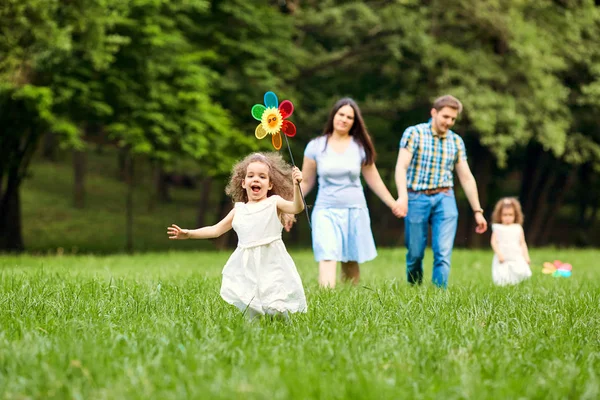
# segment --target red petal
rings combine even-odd
[[[287,100],[284,100],[279,106],[279,110],[281,114],[284,119],[292,115],[293,111],[294,111],[294,107],[291,101]]]
[[[290,121],[284,120],[282,124],[282,128],[281,129],[288,137],[292,137],[296,135],[296,128],[294,124]]]

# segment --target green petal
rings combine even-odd
[[[255,104],[252,108],[251,112],[253,117],[257,120],[260,121],[261,121],[262,116],[266,108],[264,105],[259,104]]]

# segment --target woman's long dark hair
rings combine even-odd
[[[336,114],[340,108],[347,105],[353,108],[354,112],[354,121],[349,133],[363,148],[366,156],[365,165],[369,165],[374,163],[376,159],[376,152],[373,143],[362,116],[360,109],[355,101],[350,98],[343,98],[336,102],[331,111],[327,122],[324,129],[323,134],[327,136],[327,142],[333,131],[333,121]]]

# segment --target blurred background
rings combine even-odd
[[[600,238],[600,0],[444,0],[348,1],[316,0],[2,0],[0,10],[0,251],[27,251],[35,253],[101,253],[235,247],[236,238],[233,232],[213,241],[167,241],[166,227],[172,223],[191,228],[216,223],[233,205],[223,192],[232,163],[249,152],[271,149],[270,141],[254,138],[256,123],[249,111],[269,89],[294,103],[296,110],[290,118],[299,130],[289,144],[299,167],[307,142],[321,133],[332,104],[341,97],[350,96],[359,103],[378,152],[377,166],[391,193],[396,194],[393,176],[399,141],[405,128],[428,120],[432,99],[444,94],[454,94],[466,107],[453,129],[464,138],[487,218],[499,196],[518,196],[524,206],[526,236],[530,246],[599,246]],[[366,189],[376,243],[380,246],[403,246],[403,225],[376,196]],[[472,214],[461,189],[456,190],[461,216],[456,246],[489,247],[489,235],[475,235]],[[310,231],[304,214],[299,214],[295,228],[283,238],[289,247],[310,247]],[[314,204],[314,192],[306,202]],[[281,154],[289,161],[286,147]]]

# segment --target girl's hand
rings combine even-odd
[[[172,227],[168,227],[168,231],[169,239],[176,240],[180,240],[189,239],[190,235],[188,229],[182,229],[178,226],[172,223]]]
[[[527,256],[526,255],[525,260],[527,263],[527,264],[531,264],[531,261],[529,256]]]
[[[293,225],[296,220],[294,216],[290,214],[283,214],[283,220],[284,230],[285,228],[286,232],[290,232],[291,229]]]
[[[504,263],[505,261],[505,259],[503,255],[498,254],[498,260],[500,263]]]
[[[294,183],[299,185],[303,178],[302,175],[302,173],[299,168],[295,167],[293,167],[292,172],[292,178]]]

